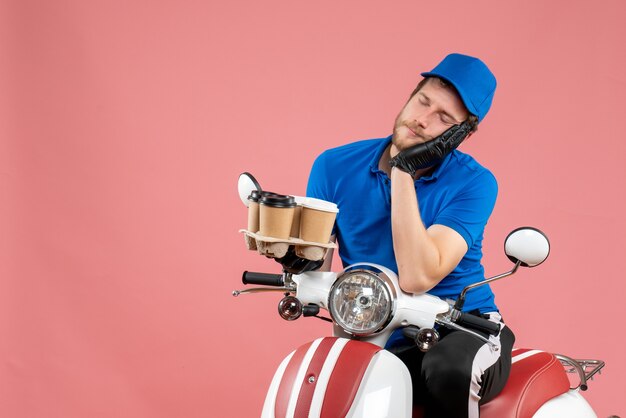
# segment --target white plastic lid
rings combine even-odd
[[[296,202],[296,204],[302,206],[302,205],[306,200],[307,199],[306,197],[298,196],[293,196]]]
[[[308,208],[328,212],[338,213],[339,209],[335,203],[315,198],[307,197],[302,204],[302,206]]]

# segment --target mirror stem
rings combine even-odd
[[[469,285],[463,289],[459,298],[454,305],[454,309],[461,311],[465,302],[466,292],[474,288],[478,287],[483,285],[503,278],[511,275],[515,273],[521,264],[521,261],[518,260],[512,270],[508,272],[486,279],[486,280]]]

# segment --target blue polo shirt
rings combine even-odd
[[[344,267],[359,262],[371,262],[385,266],[398,273],[393,246],[391,227],[391,182],[387,174],[378,168],[380,157],[391,141],[390,137],[359,141],[325,151],[314,162],[308,182],[307,195],[336,203],[339,208],[334,232],[337,237],[339,252]],[[493,174],[468,155],[456,150],[444,159],[431,175],[422,177],[414,182],[422,220],[426,228],[434,224],[444,225],[457,231],[467,242],[468,250],[458,266],[428,293],[444,298],[457,299],[463,288],[469,284],[484,280],[484,270],[481,264],[483,231],[495,204],[497,193],[497,183]],[[487,284],[468,292],[464,311],[478,309],[482,312],[497,311],[493,293]]]

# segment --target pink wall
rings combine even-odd
[[[494,106],[481,129],[463,148],[494,171],[500,183],[500,197],[486,233],[485,264],[489,274],[509,268],[501,244],[508,231],[520,225],[536,225],[550,236],[553,250],[547,264],[495,285],[499,306],[518,336],[518,345],[607,360],[607,370],[591,384],[587,397],[600,415],[626,414],[623,353],[624,327],[626,287],[622,264],[626,250],[625,144],[622,123],[626,105],[624,2],[604,0],[499,2],[495,1],[398,2],[328,1],[317,2],[83,1],[2,0],[0,12],[0,417],[247,417],[259,414],[267,385],[280,359],[298,344],[328,332],[327,324],[309,318],[286,324],[274,313],[279,295],[230,297],[243,270],[278,272],[277,264],[246,251],[238,231],[247,215],[234,190],[238,173],[251,170],[269,190],[303,195],[310,164],[321,150],[357,139],[388,135],[394,118],[419,78],[418,71],[431,69],[446,52],[457,51],[481,56],[500,79]]]

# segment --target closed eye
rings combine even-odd
[[[451,117],[444,113],[440,113],[440,120],[445,124],[449,125],[453,125],[457,122],[451,118]]]

